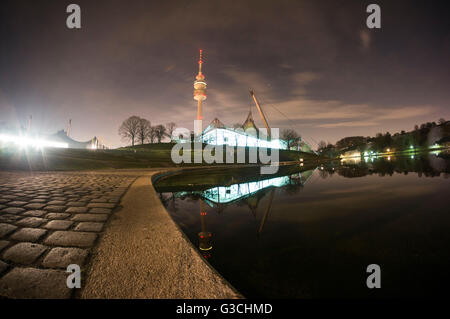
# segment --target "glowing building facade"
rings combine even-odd
[[[270,139],[257,128],[253,120],[251,111],[248,116],[242,127],[232,128],[226,127],[218,118],[214,119],[211,123],[203,132],[201,136],[203,142],[207,144],[218,145],[240,146],[245,147],[258,147],[280,149],[287,149],[287,143],[280,139]]]

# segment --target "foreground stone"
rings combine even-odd
[[[89,213],[98,214],[109,214],[113,211],[111,209],[105,208],[91,208],[89,211]]]
[[[64,213],[50,213],[46,215],[46,218],[49,219],[53,220],[54,219],[64,219],[70,216],[70,214]]]
[[[73,221],[86,222],[103,222],[107,220],[108,216],[109,215],[103,214],[76,214],[72,219]]]
[[[37,217],[27,217],[23,219],[16,223],[17,225],[27,227],[37,227],[39,226],[46,221],[45,219]]]
[[[8,264],[7,264],[4,262],[0,260],[0,274],[1,274],[8,268]]]
[[[104,223],[94,222],[81,222],[76,226],[74,230],[79,231],[96,232],[100,232],[103,228]]]
[[[115,205],[110,203],[91,203],[86,207],[93,208],[114,208]]]
[[[10,238],[17,241],[30,242],[35,242],[39,240],[47,231],[43,229],[35,228],[23,228],[21,229],[20,229],[11,236]]]
[[[70,298],[74,291],[67,288],[65,267],[71,263],[82,265],[86,263],[100,233],[109,217],[132,182],[139,176],[145,175],[134,187],[120,214],[109,222],[107,230],[102,235],[100,247],[96,248],[90,274],[82,272],[82,297],[137,298],[230,298],[241,297],[230,286],[207,265],[195,249],[182,235],[165,210],[150,182],[150,176],[141,171],[123,173],[87,172],[49,173],[0,172],[0,298]],[[61,230],[56,228],[69,226],[69,230]],[[150,235],[148,225],[153,229]],[[51,223],[60,220],[64,223]],[[41,231],[46,232],[39,238]]]
[[[57,246],[74,247],[89,247],[93,245],[97,237],[97,235],[93,233],[85,232],[63,231],[56,231],[46,239],[44,243],[47,245]]]
[[[30,210],[32,211],[28,211],[22,214],[25,216],[38,217],[40,217],[46,214],[46,211],[40,210]]]
[[[46,247],[42,245],[31,243],[19,243],[7,249],[3,255],[3,259],[9,261],[20,264],[30,264],[34,262],[39,256],[43,254],[46,249]]]
[[[45,205],[46,204],[38,203],[31,203],[29,204],[24,206],[25,208],[30,209],[38,210],[44,207]]]
[[[85,260],[88,255],[88,251],[83,249],[75,248],[53,248],[47,255],[43,261],[42,265],[47,268],[61,268],[66,269],[68,265],[72,264],[76,264],[82,266]]]
[[[66,211],[66,213],[85,213],[89,210],[88,209],[87,207],[83,207],[75,206],[73,207],[69,207]]]
[[[67,230],[73,223],[72,221],[62,220],[53,220],[46,224],[44,227],[45,228],[53,230]]]
[[[14,268],[0,279],[0,291],[3,296],[10,298],[25,298],[23,299],[35,298],[54,299],[69,298],[72,292],[73,291],[66,286],[67,272],[56,270],[47,270],[32,268]]]
[[[1,240],[0,241],[0,251],[2,251],[9,243],[9,241]]]
[[[14,214],[17,214],[22,212],[26,210],[25,209],[16,207],[9,207],[4,209],[3,208],[2,213]]]
[[[4,223],[0,223],[0,238],[4,237],[10,233],[17,229],[17,227],[16,226]]]

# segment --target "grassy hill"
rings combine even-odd
[[[157,144],[147,144],[110,150],[66,149],[48,148],[43,150],[10,148],[4,148],[0,149],[0,169],[44,171],[47,170],[82,170],[105,169],[134,168],[141,168],[164,167],[209,165],[205,163],[201,164],[174,164],[171,158],[171,151],[174,144],[170,143],[159,143]],[[317,160],[316,155],[307,153],[280,150],[280,161],[298,161],[300,157],[306,160]],[[249,150],[246,149],[247,155]]]

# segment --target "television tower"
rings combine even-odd
[[[199,59],[198,63],[199,67],[199,71],[196,77],[196,79],[194,83],[194,100],[197,100],[198,104],[197,116],[197,120],[200,121],[203,119],[202,106],[203,101],[206,100],[206,87],[207,85],[205,81],[205,77],[202,73],[202,66],[203,62],[202,57],[202,51],[200,48],[199,55]],[[197,125],[197,132],[195,132],[198,137],[202,132],[202,125]]]
[[[201,232],[198,233],[199,241],[199,248],[201,251],[201,253],[205,259],[207,259],[211,257],[212,242],[212,233],[207,231],[206,222],[206,217],[207,213],[202,199],[200,199],[200,205],[201,227]]]

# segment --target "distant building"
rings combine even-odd
[[[355,149],[353,150],[351,150],[347,151],[340,155],[341,158],[360,158],[362,154],[361,153],[359,150]]]
[[[66,131],[62,130],[61,130],[56,133],[48,136],[47,135],[47,139],[53,142],[64,143],[68,144],[68,148],[79,149],[107,149],[107,147],[102,143],[100,141],[97,137],[93,137],[93,138],[85,142],[80,142],[73,139],[68,136]]]

